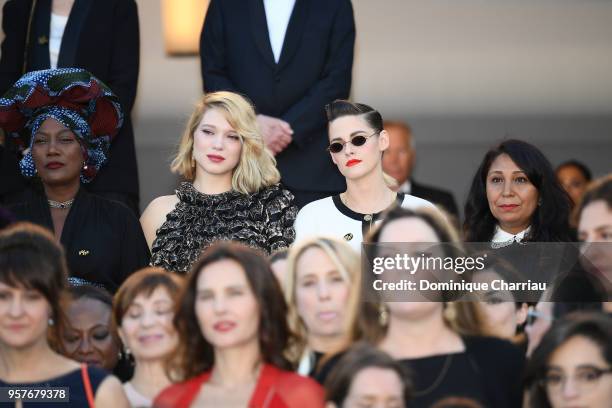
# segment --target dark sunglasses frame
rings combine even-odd
[[[380,133],[377,131],[367,136],[361,135],[353,136],[350,141],[346,141],[340,142],[341,141],[336,141],[330,144],[326,149],[329,152],[334,154],[339,153],[343,151],[346,144],[349,143],[356,147],[359,147],[364,145],[370,137],[371,137]]]

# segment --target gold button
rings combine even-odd
[[[364,216],[364,220],[367,221],[371,221],[372,219],[372,215],[368,214]]]

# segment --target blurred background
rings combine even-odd
[[[417,146],[416,180],[452,190],[462,208],[474,172],[485,151],[504,138],[520,138],[534,143],[546,153],[554,166],[567,159],[578,159],[588,165],[596,176],[611,172],[612,165],[612,0],[353,0],[357,34],[351,99],[371,105],[379,110],[385,119],[404,120],[412,125]],[[168,18],[173,4],[184,0],[138,0],[141,36],[140,75],[137,101],[133,114],[139,169],[142,209],[155,197],[172,192],[178,180],[169,172],[169,162],[193,104],[202,92],[199,57],[195,56],[171,56],[166,51],[163,20]]]

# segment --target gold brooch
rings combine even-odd
[[[81,250],[78,252],[79,256],[87,256],[89,254],[89,250]]]
[[[48,39],[47,37],[43,35],[38,38],[38,43],[39,45],[43,45],[48,43]]]
[[[353,235],[352,233],[348,233],[344,235],[344,239],[347,241],[349,241],[353,239]]]

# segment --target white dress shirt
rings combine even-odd
[[[275,62],[278,63],[280,58],[285,37],[291,15],[295,4],[295,0],[264,0],[264,5],[271,47],[274,55]]]
[[[53,13],[52,12],[50,25],[49,44],[50,67],[54,69],[57,68],[57,63],[61,46],[61,44],[66,25],[68,20],[68,16],[64,16]]]

